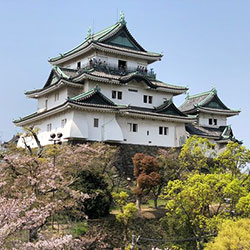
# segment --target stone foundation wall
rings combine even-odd
[[[151,156],[156,157],[159,149],[171,149],[168,147],[162,147],[146,145],[128,144],[108,143],[107,144],[118,147],[118,152],[115,164],[116,167],[122,176],[133,178],[133,164],[132,160],[133,156],[137,153],[143,153]],[[78,143],[94,143],[91,141],[80,141],[74,140],[70,142],[70,143],[74,145]]]
[[[116,166],[117,168],[123,176],[132,177],[133,177],[133,164],[132,160],[133,156],[137,153],[142,153],[156,157],[159,149],[170,149],[168,148],[161,147],[155,146],[137,145],[131,144],[116,144],[114,145],[118,147],[118,154],[116,162]]]

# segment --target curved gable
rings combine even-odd
[[[212,99],[208,102],[205,104],[200,106],[211,108],[226,110],[229,110],[229,108],[224,105],[217,95],[218,94],[214,95]]]
[[[133,80],[135,80],[137,82],[141,82],[141,81],[145,83],[151,88],[157,89],[156,88],[158,87],[152,83],[149,79],[143,76],[138,74],[134,74],[134,75],[121,79],[120,80],[121,83],[127,83]]]
[[[155,109],[156,114],[157,113],[171,115],[178,116],[187,117],[187,115],[183,113],[176,107],[172,101],[173,100],[171,100],[164,102],[164,103]]]
[[[112,36],[100,42],[115,46],[123,47],[139,51],[146,52],[140,44],[138,43],[137,42],[130,33],[125,25],[123,25],[121,29]]]

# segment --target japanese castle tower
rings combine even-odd
[[[156,75],[150,67],[152,63],[161,60],[162,54],[149,52],[142,47],[129,32],[123,14],[115,25],[114,25],[93,35],[89,29],[86,39],[78,46],[67,52],[49,60],[52,67],[49,77],[43,88],[24,93],[27,97],[37,99],[38,107],[36,112],[13,122],[18,126],[39,128],[38,136],[43,146],[50,143],[49,139],[51,133],[63,133],[63,141],[77,142],[92,141],[100,141],[123,144],[153,145],[165,147],[179,147],[184,143],[187,136],[196,134],[210,139],[222,145],[233,138],[232,130],[227,124],[227,117],[238,114],[240,112],[231,110],[222,103],[214,90],[194,96],[188,96],[184,104],[178,109],[173,102],[173,97],[184,93],[189,89],[185,87],[171,85],[157,80]],[[31,137],[25,141],[30,146],[37,146]],[[22,137],[17,144],[23,146]]]

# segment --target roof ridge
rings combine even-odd
[[[66,55],[79,48],[85,43],[90,40],[94,40],[92,39],[94,38],[102,33],[105,33],[106,30],[111,29],[107,32],[111,32],[114,29],[120,25],[120,22],[118,22],[102,30],[97,32],[98,33],[93,34],[89,37],[85,37],[83,41],[78,45],[76,46],[64,53],[59,53],[59,56],[51,58],[50,60],[49,58],[49,62],[51,60],[54,60],[64,56],[65,55]],[[101,38],[96,39],[98,40]]]
[[[84,92],[76,96],[69,98],[71,100],[75,101],[80,98],[85,97],[88,95],[93,93],[99,91],[99,88],[95,87],[94,88],[89,90],[90,91]]]
[[[193,95],[189,95],[187,99],[191,99],[205,95],[208,95],[212,93],[213,94],[215,94],[215,89],[214,88],[211,90],[207,91],[197,94]]]
[[[101,93],[100,88],[97,84],[94,88],[86,92],[74,97],[68,99],[69,101],[74,102],[81,102],[97,94],[98,95],[108,103],[108,105],[116,106],[116,104],[103,94]]]
[[[95,33],[90,37],[93,38],[97,36],[102,34],[102,33],[106,34],[109,33],[116,28],[122,24],[120,22],[116,22],[116,23],[102,30],[97,32],[98,33]],[[99,38],[98,39],[98,40],[102,38],[101,37]]]
[[[211,101],[211,100],[214,96],[216,93],[211,91],[210,91],[208,95],[201,101],[196,105],[201,106],[205,103],[209,101]]]
[[[171,83],[167,83],[159,80],[157,78],[156,80],[152,80],[152,82],[156,81],[154,82],[159,82],[169,87],[171,87],[183,89],[187,89],[188,91],[188,87],[187,86],[177,85]]]
[[[67,79],[71,78],[63,72],[60,67],[55,65],[53,68],[55,70],[63,77]]]

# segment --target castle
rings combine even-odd
[[[166,147],[180,147],[185,141],[187,137],[194,134],[207,138],[216,143],[219,149],[223,148],[229,140],[234,140],[231,127],[227,125],[227,117],[239,114],[239,111],[230,110],[219,98],[215,89],[195,96],[187,96],[185,101],[178,109],[173,102],[173,97],[187,92],[187,87],[172,85],[159,80],[150,65],[155,62],[161,60],[163,54],[148,52],[136,41],[127,28],[123,14],[121,14],[119,22],[95,34],[89,30],[86,38],[80,45],[67,52],[49,60],[52,67],[49,77],[43,88],[25,92],[26,97],[38,99],[38,107],[36,112],[14,121],[17,126],[39,128],[38,136],[42,146],[51,143],[49,139],[51,133],[63,133],[62,141],[74,142],[99,141],[122,144],[129,144]],[[26,142],[30,147],[35,147],[36,143],[32,138],[28,138]],[[22,138],[19,138],[18,146],[24,146]]]

